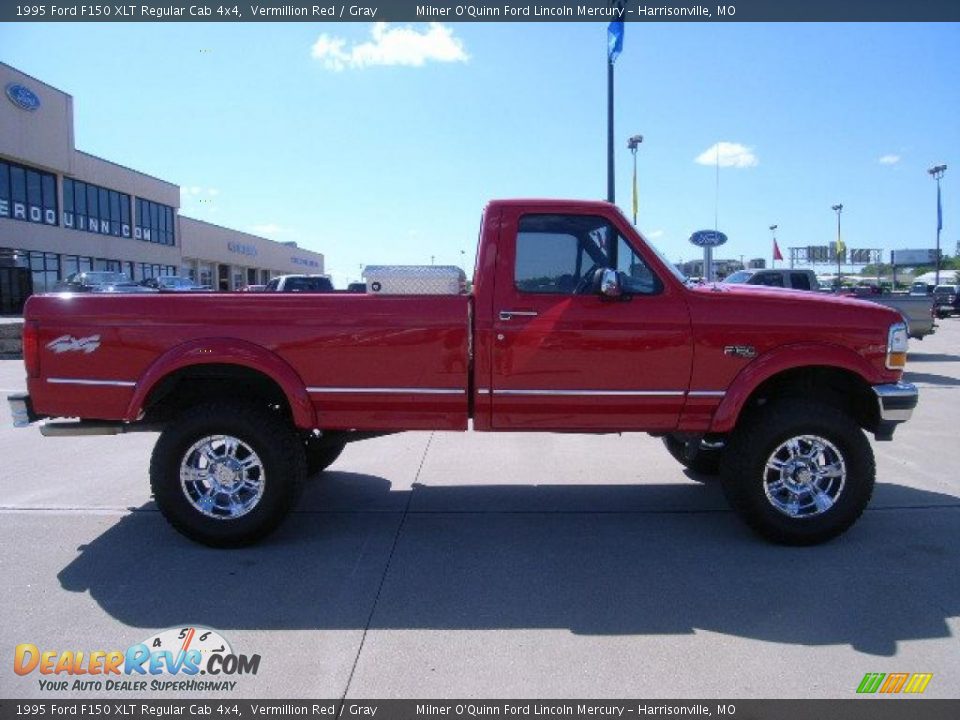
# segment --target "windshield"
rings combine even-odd
[[[742,270],[731,274],[723,281],[727,283],[747,283],[754,274],[752,271]]]
[[[656,246],[647,239],[644,238],[648,247],[649,247],[663,264],[673,275],[676,279],[682,283],[687,283],[688,279]]]

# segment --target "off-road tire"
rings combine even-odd
[[[306,461],[307,476],[311,478],[325,470],[337,460],[346,446],[346,442],[322,442],[320,438],[312,436],[306,436],[304,442]]]
[[[235,547],[255,543],[277,528],[299,499],[305,479],[306,465],[304,447],[294,428],[277,413],[257,405],[241,401],[217,400],[188,409],[168,424],[160,435],[152,454],[150,466],[151,488],[159,510],[175,529],[192,540],[214,547]],[[219,519],[206,516],[189,501],[181,485],[180,468],[187,452],[194,443],[208,436],[221,434],[236,437],[254,449],[262,462],[264,471],[263,493],[256,505],[244,515],[231,519]]]
[[[664,444],[670,454],[685,467],[698,474],[705,476],[715,476],[719,474],[721,457],[724,449],[705,449],[700,447],[700,438],[683,439],[675,435],[665,435],[663,439]]]
[[[875,462],[871,446],[863,431],[851,417],[832,406],[820,402],[791,399],[771,402],[749,413],[730,436],[721,461],[721,476],[724,492],[731,506],[754,531],[771,541],[787,545],[812,545],[825,542],[842,534],[859,518],[870,501],[875,483]],[[846,475],[843,488],[832,507],[822,513],[808,517],[792,517],[776,509],[765,493],[764,478],[766,464],[774,450],[789,439],[804,435],[815,435],[827,440],[835,446],[845,465]]]

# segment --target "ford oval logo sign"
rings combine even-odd
[[[694,245],[700,247],[717,247],[727,243],[727,237],[724,233],[714,230],[702,230],[693,233],[690,237],[689,241]]]
[[[11,83],[6,86],[5,92],[8,98],[15,105],[24,110],[31,112],[37,110],[40,106],[40,99],[33,91],[23,85],[16,83]]]

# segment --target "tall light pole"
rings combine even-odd
[[[772,240],[773,244],[772,253],[772,267],[775,268],[777,250],[776,237],[777,224],[772,224],[769,228],[772,234]]]
[[[643,136],[638,134],[630,137],[628,140],[627,147],[631,151],[633,158],[632,205],[633,224],[637,226],[638,204],[637,165],[637,153],[639,146],[643,141]]]
[[[948,165],[942,164],[929,168],[927,172],[936,180],[937,186],[937,221],[936,244],[936,267],[935,284],[940,285],[941,256],[940,249],[940,235],[942,228],[942,210],[940,188],[940,182]]]
[[[841,204],[837,204],[830,207],[835,211],[837,216],[837,237],[836,248],[837,270],[837,279],[836,286],[838,293],[841,288],[841,250],[842,246],[841,233],[841,216],[843,205]]]
[[[607,48],[607,202],[615,203],[615,174],[614,151],[614,65],[617,58],[623,49],[624,27],[624,20],[615,20],[608,25]],[[611,9],[618,9],[621,18],[625,0],[608,0],[608,4]]]

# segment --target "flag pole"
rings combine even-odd
[[[611,203],[615,203],[615,173],[614,150],[614,64],[623,47],[624,24],[620,18],[609,23],[607,30],[607,200]],[[623,0],[609,0],[611,10],[617,9],[615,17],[622,18],[623,12]]]
[[[776,230],[779,226],[776,224],[769,226],[770,231],[771,229],[773,243],[772,254],[772,267],[775,268],[776,266],[777,255],[779,251],[776,239]]]
[[[607,75],[607,164],[607,200],[611,203],[615,202],[614,138],[614,62],[612,54],[608,52]]]

